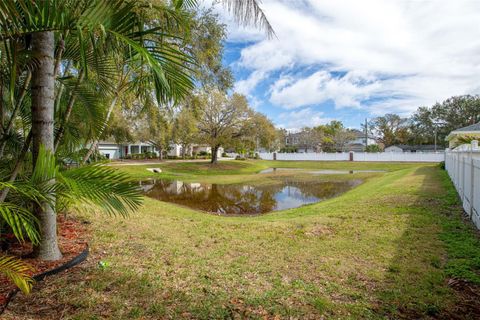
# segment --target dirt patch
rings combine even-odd
[[[327,226],[319,224],[316,224],[309,228],[305,231],[305,235],[307,236],[314,237],[318,237],[327,236],[333,234],[333,229]]]
[[[17,242],[11,243],[8,249],[4,253],[12,256],[21,257],[24,262],[32,266],[32,276],[37,275],[56,268],[64,264],[81,253],[87,247],[87,225],[78,219],[61,215],[58,218],[58,227],[60,231],[58,237],[59,246],[62,253],[62,259],[55,261],[42,261],[34,258],[30,258],[29,255],[32,251],[32,247],[31,243],[27,243],[21,244]],[[0,311],[3,310],[11,295],[16,291],[16,287],[8,280],[4,277],[0,275]]]
[[[480,319],[480,285],[475,285],[465,281],[456,279],[449,279],[448,282],[448,286],[454,290],[457,300],[453,307],[447,310],[442,311],[437,318],[440,319]]]

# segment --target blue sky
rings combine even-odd
[[[228,27],[229,35],[223,60],[233,69],[235,77],[235,90],[246,95],[254,108],[270,117],[277,126],[295,130],[305,126],[312,126],[328,122],[334,119],[341,120],[347,127],[358,127],[365,119],[391,112],[407,116],[423,105],[430,105],[454,95],[480,93],[480,1],[460,0],[453,1],[447,0],[414,1],[404,0],[338,0],[334,1],[306,0],[263,0],[261,5],[276,33],[277,38],[267,39],[262,31],[251,27],[240,27],[219,7],[219,12]]]

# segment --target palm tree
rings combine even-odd
[[[99,0],[95,1],[51,0],[35,1],[11,0],[0,3],[0,37],[12,47],[24,42],[24,52],[29,52],[29,58],[33,68],[31,79],[30,101],[31,107],[31,126],[32,154],[34,171],[39,162],[39,150],[44,147],[46,151],[54,152],[55,104],[55,76],[60,66],[65,43],[72,43],[78,47],[79,57],[77,63],[83,72],[87,71],[86,55],[89,48],[97,53],[104,53],[119,46],[128,47],[131,57],[140,58],[153,69],[158,91],[167,96],[172,95],[171,87],[188,87],[192,84],[190,79],[176,69],[173,79],[163,67],[161,61],[167,61],[169,65],[177,61],[178,66],[182,65],[181,52],[176,52],[166,45],[156,46],[152,36],[160,35],[165,40],[165,31],[156,29],[144,30],[140,14],[134,3],[120,0],[115,1]],[[56,200],[56,192],[50,192],[48,201],[41,201],[34,205],[34,211],[40,222],[40,231],[41,239],[36,249],[36,253],[40,259],[55,260],[61,257],[57,242],[56,227],[56,217],[53,204]],[[174,17],[176,21],[181,21],[175,11],[165,7],[157,7],[166,17]],[[24,72],[29,69],[19,69],[20,63],[13,61],[15,71]],[[14,181],[19,170],[14,170],[9,180]],[[55,185],[55,174],[48,183],[51,186]],[[22,162],[25,152],[20,155],[18,163]],[[28,150],[29,139],[25,139],[26,148],[23,150]],[[64,41],[62,37],[67,35],[71,41]],[[14,92],[16,86],[12,85],[9,91]],[[6,197],[2,194],[3,202]],[[58,41],[61,37],[63,41]]]
[[[109,214],[127,215],[130,211],[136,210],[142,202],[142,198],[138,191],[137,184],[129,179],[126,175],[111,168],[99,165],[87,166],[65,171],[61,171],[52,152],[42,146],[38,153],[34,171],[23,179],[19,179],[13,183],[0,182],[0,190],[7,188],[11,190],[8,200],[0,204],[0,235],[6,231],[10,231],[18,241],[23,242],[28,239],[35,245],[39,244],[41,240],[38,228],[40,220],[31,212],[31,207],[46,203],[51,207],[61,207],[65,209],[80,205],[84,209],[88,206],[92,206]],[[0,255],[0,272],[8,277],[24,292],[28,292],[33,282],[30,276],[33,271],[31,267],[14,258],[4,255]],[[56,199],[56,203],[52,203],[52,199]]]
[[[172,6],[153,6],[158,12],[160,25],[146,27],[141,8],[135,1],[115,0],[5,0],[0,2],[0,38],[4,41],[0,46],[0,118],[1,130],[0,152],[6,162],[1,166],[2,180],[13,184],[19,175],[23,175],[20,180],[37,178],[33,173],[45,168],[45,163],[52,160],[53,154],[61,145],[76,103],[91,78],[108,78],[106,69],[92,68],[91,60],[97,59],[96,67],[102,65],[98,60],[111,58],[116,51],[125,54],[123,63],[139,61],[140,76],[133,79],[149,79],[154,83],[157,100],[163,101],[179,99],[192,87],[192,81],[188,75],[188,65],[192,59],[178,48],[181,40],[176,31],[169,34],[172,28],[188,28],[183,19],[183,8],[197,4],[195,0],[173,1]],[[52,170],[43,176],[42,192],[46,195],[33,202],[34,212],[39,224],[39,241],[35,251],[40,259],[55,260],[61,257],[57,242],[55,205],[62,199],[76,199],[67,195],[83,189],[81,196],[76,198],[102,205],[112,212],[116,212],[127,204],[130,209],[138,207],[137,194],[131,188],[125,194],[121,189],[128,185],[128,178],[97,167],[78,168],[80,174],[67,170],[64,175],[58,170]],[[253,0],[240,1],[224,0],[226,7],[235,14],[238,22],[243,24],[250,22],[265,29],[270,36],[273,32],[257,2]],[[116,103],[114,89],[102,96],[112,98],[101,126],[96,130],[95,140],[100,135]],[[117,179],[118,189],[98,193],[95,183],[105,183],[106,179]],[[10,187],[5,187],[0,196],[0,203],[4,207],[14,203],[14,196],[9,194]],[[95,87],[91,90],[97,98],[102,88]],[[148,78],[141,75],[143,68],[148,69]],[[64,179],[72,174],[75,179]],[[82,182],[91,179],[91,184]],[[31,149],[31,163],[28,155]],[[3,156],[6,149],[8,154]]]

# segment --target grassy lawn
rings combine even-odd
[[[65,318],[70,319],[140,319],[181,318],[210,319],[277,318],[318,319],[322,317],[339,319],[430,318],[448,318],[461,311],[466,318],[476,317],[462,302],[462,293],[448,285],[448,278],[461,278],[480,285],[480,242],[473,228],[462,220],[456,196],[446,174],[435,165],[332,162],[314,162],[232,161],[222,163],[213,169],[207,163],[166,163],[157,165],[164,170],[163,176],[185,180],[228,183],[265,179],[255,173],[267,167],[291,167],[311,169],[383,170],[387,173],[364,175],[365,183],[341,196],[321,203],[255,217],[219,217],[146,198],[143,209],[126,219],[80,213],[75,215],[92,224],[91,255],[87,262],[63,275],[52,278],[38,285],[31,296],[17,295],[4,315],[5,319]],[[144,168],[153,166],[130,166],[120,168],[138,178],[152,176]],[[98,261],[104,261],[107,266],[100,269]]]

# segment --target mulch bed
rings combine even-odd
[[[78,220],[70,216],[59,215],[57,219],[59,233],[58,238],[59,246],[63,256],[62,259],[55,261],[42,261],[28,256],[32,251],[32,245],[29,243],[21,244],[17,242],[12,242],[7,250],[1,253],[8,255],[19,257],[25,262],[33,267],[32,276],[40,275],[44,273],[55,269],[72,260],[86,250],[88,246],[87,242],[88,232],[87,223]],[[0,275],[0,314],[2,313],[12,296],[18,291],[16,287],[4,277]]]

